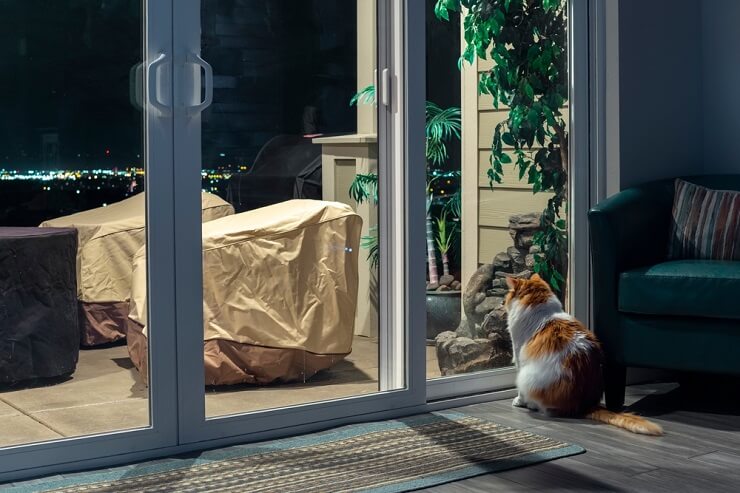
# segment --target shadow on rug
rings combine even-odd
[[[192,455],[136,464],[107,470],[66,476],[62,479],[39,480],[10,487],[8,493],[55,492],[208,492],[293,493],[362,492],[385,493],[401,492],[437,485],[478,475],[512,469],[581,453],[583,448],[459,413],[439,412],[388,421],[351,425],[329,431],[293,438],[207,451]]]

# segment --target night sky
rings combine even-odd
[[[142,113],[130,103],[130,70],[141,60],[141,0],[0,0],[0,137],[0,169],[82,169],[142,166]],[[316,131],[326,133],[352,133],[355,129],[355,111],[348,103],[356,87],[356,34],[354,2],[343,0],[203,0],[203,55],[213,64],[216,76],[215,103],[204,115],[204,167],[232,162],[248,165],[266,141],[279,134],[302,134],[306,111],[318,115]]]

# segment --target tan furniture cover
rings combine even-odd
[[[134,255],[145,243],[145,192],[110,205],[43,222],[40,227],[74,227],[78,232],[77,274],[78,294],[81,309],[80,316],[83,345],[93,346],[114,341],[125,337],[125,329],[127,324],[128,306],[131,290],[132,260]],[[229,203],[210,193],[202,193],[203,222],[234,214],[234,209]]]
[[[308,379],[321,369],[328,368],[351,352],[358,288],[358,261],[362,220],[347,204],[310,200],[293,200],[220,219],[203,224],[204,343],[207,384],[262,383]],[[145,374],[146,356],[146,303],[145,252],[142,248],[135,256],[131,304],[129,349],[133,362]]]

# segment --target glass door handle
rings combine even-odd
[[[188,107],[188,113],[192,115],[197,114],[203,111],[213,103],[213,71],[211,65],[197,54],[192,53],[187,56],[187,63],[192,63],[203,69],[204,75],[204,83],[205,95],[203,100],[198,104]]]
[[[160,76],[160,67],[164,65],[167,60],[167,56],[165,53],[161,53],[158,57],[149,64],[147,78],[148,76],[148,103],[155,108],[164,116],[169,115],[171,110],[169,105],[162,102],[159,98]]]
[[[380,90],[380,103],[384,106],[389,107],[391,102],[391,97],[390,93],[391,89],[391,79],[390,72],[388,68],[384,68],[381,73]]]

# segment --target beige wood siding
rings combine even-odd
[[[479,73],[491,69],[491,60],[477,60],[472,67],[466,67],[462,73],[463,154],[462,171],[464,224],[463,231],[463,273],[465,281],[476,267],[483,263],[489,263],[496,254],[507,249],[513,242],[508,232],[508,220],[511,215],[542,211],[552,193],[534,194],[525,177],[519,181],[518,171],[513,164],[504,165],[503,183],[495,185],[495,189],[491,190],[487,173],[490,167],[491,141],[496,125],[505,120],[508,114],[508,107],[502,105],[495,109],[490,95],[479,95],[477,91]],[[568,110],[564,108],[563,115],[567,122]],[[530,152],[536,152],[540,147],[534,147]],[[474,181],[470,174],[476,175]]]

